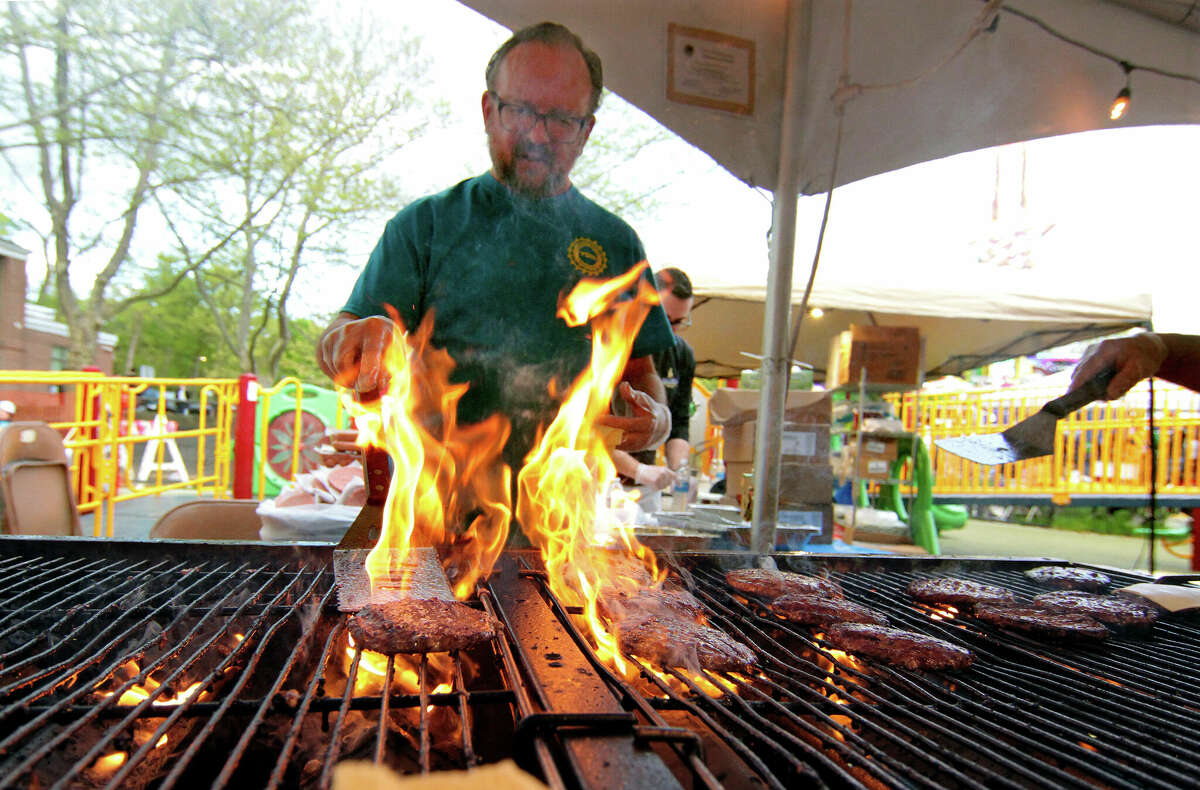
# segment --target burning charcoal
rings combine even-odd
[[[788,593],[818,595],[827,597],[840,598],[845,594],[837,582],[831,579],[771,569],[749,568],[728,571],[725,576],[726,582],[737,591],[764,598],[772,599]]]
[[[645,588],[631,591],[603,590],[598,601],[599,612],[613,622],[641,614],[650,615],[657,614],[678,617],[699,623],[705,622],[705,611],[702,604],[689,592],[684,590],[657,588]]]
[[[789,621],[804,625],[828,625],[840,622],[854,622],[887,625],[887,618],[863,605],[844,599],[832,599],[814,595],[788,593],[773,600],[767,605],[771,611]]]
[[[1011,591],[1001,587],[968,580],[949,577],[915,579],[908,587],[907,591],[916,600],[929,603],[961,605],[973,605],[983,603],[1007,603],[1015,601],[1015,597]]]
[[[862,655],[913,670],[962,670],[973,664],[973,653],[969,650],[932,636],[884,626],[860,623],[839,623],[829,626],[825,631],[825,640],[834,647],[855,654]]]
[[[1000,627],[1065,641],[1095,642],[1105,640],[1109,635],[1108,629],[1098,621],[1086,615],[1074,612],[1056,611],[1049,608],[1035,605],[991,604],[978,604],[974,610],[974,616],[981,621]]]
[[[357,644],[362,648],[386,654],[429,652],[441,652],[466,648],[494,638],[501,624],[491,615],[456,601],[446,601],[435,599],[411,599],[400,601],[390,601],[366,605],[350,619],[349,628]]]
[[[1084,614],[1109,626],[1125,629],[1142,630],[1150,629],[1157,620],[1158,612],[1146,604],[1121,596],[1100,595],[1087,592],[1065,590],[1041,594],[1033,598],[1034,603],[1056,611]]]
[[[750,649],[719,630],[691,621],[667,616],[642,614],[626,618],[617,625],[618,644],[623,653],[639,656],[659,665],[718,671],[744,671],[756,664],[756,657]]]
[[[1025,571],[1024,575],[1039,585],[1060,590],[1083,590],[1093,592],[1102,592],[1111,582],[1110,577],[1098,571],[1083,568],[1056,566],[1042,566]]]

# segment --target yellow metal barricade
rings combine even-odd
[[[197,494],[228,498],[230,489],[232,420],[237,396],[236,379],[190,379],[111,377],[87,371],[28,371],[0,370],[0,389],[19,404],[16,419],[45,421],[62,434],[70,462],[79,513],[93,513],[93,535],[112,537],[115,504],[176,489],[194,489]],[[196,394],[193,400],[175,400],[175,409],[186,412],[188,428],[168,413],[169,396],[182,387]],[[156,392],[155,407],[138,414],[138,399],[148,392]],[[180,451],[179,443],[183,441],[191,452]],[[197,410],[194,422],[189,412]],[[143,463],[136,461],[140,450]]]
[[[1148,422],[1149,399],[1148,386],[1144,381],[1118,402],[1094,402],[1058,421],[1053,456],[997,466],[979,465],[940,450],[932,443],[938,438],[999,431],[1037,412],[1046,402],[1063,394],[1062,386],[941,393],[890,395],[906,426],[918,426],[928,446],[932,447],[936,494],[1044,496],[1061,505],[1080,495],[1144,495],[1150,486],[1151,462]],[[1164,494],[1200,496],[1200,395],[1184,388],[1159,382],[1155,388],[1155,414],[1157,489]]]

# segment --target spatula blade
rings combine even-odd
[[[1020,459],[1016,450],[1001,433],[942,438],[935,440],[935,445],[944,450],[976,463],[986,465],[995,465],[1014,462]]]

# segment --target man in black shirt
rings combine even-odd
[[[686,476],[690,452],[689,425],[692,409],[692,386],[695,369],[695,360],[692,348],[678,333],[691,324],[690,314],[694,301],[691,281],[681,269],[671,267],[659,271],[655,277],[659,295],[675,336],[673,346],[653,356],[656,370],[665,387],[672,420],[672,428],[664,447],[665,465],[656,465],[656,450],[628,453],[617,450],[614,454],[614,463],[623,478],[636,484],[642,489],[642,508],[650,513],[657,509],[658,492],[670,486],[680,474]]]

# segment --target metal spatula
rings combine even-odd
[[[382,533],[384,512],[390,480],[389,458],[386,449],[368,446],[363,453],[364,475],[367,493],[366,503],[334,550],[333,564],[339,611],[356,612],[368,603],[409,598],[455,600],[434,548],[430,547],[414,547],[409,549],[400,568],[391,578],[378,580],[373,591],[370,577],[366,569],[366,560]]]
[[[991,465],[1015,462],[1053,454],[1057,420],[1085,405],[1103,397],[1116,371],[1113,367],[1102,371],[1078,388],[1046,404],[1036,413],[1000,433],[974,435],[936,439],[935,444],[942,449],[979,464]]]

